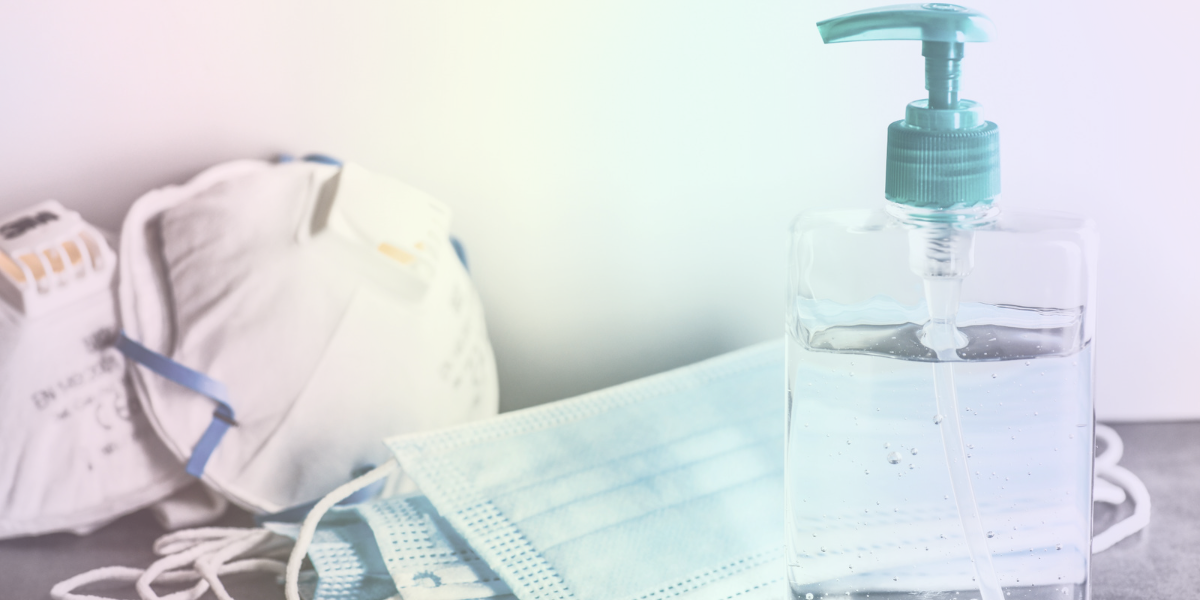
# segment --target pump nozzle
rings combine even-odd
[[[885,196],[896,203],[928,208],[943,209],[988,205],[999,193],[999,151],[997,126],[983,120],[981,107],[975,102],[959,99],[960,75],[965,42],[988,42],[995,37],[995,27],[988,17],[976,10],[952,4],[928,3],[888,6],[856,12],[817,22],[824,43],[888,40],[918,40],[923,42],[922,54],[925,58],[925,86],[929,93],[928,99],[909,103],[904,119],[889,126],[888,157]]]
[[[987,16],[978,11],[953,4],[936,3],[888,6],[851,13],[819,22],[817,26],[825,43],[886,40],[919,40],[923,42],[922,54],[926,59],[926,88],[929,92],[928,106],[932,109],[958,109],[958,98],[960,67],[965,42],[988,42],[995,36],[995,27]]]
[[[976,42],[988,42],[995,36],[995,27],[988,17],[976,10],[952,4],[936,3],[887,6],[850,13],[818,22],[817,26],[825,43],[886,40],[914,40],[951,43]]]

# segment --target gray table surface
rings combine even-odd
[[[1120,600],[1140,598],[1189,598],[1200,586],[1200,422],[1115,425],[1126,446],[1121,464],[1139,476],[1150,491],[1153,509],[1149,528],[1094,557],[1092,567],[1092,593],[1094,600]],[[163,531],[149,513],[145,510],[121,519],[86,537],[62,534],[0,542],[0,600],[47,600],[52,584],[90,569],[110,565],[147,566],[154,560],[150,545]],[[226,581],[229,592],[239,600],[278,600],[284,596],[274,576],[260,575],[230,576]],[[1120,507],[1097,505],[1095,520],[1097,532],[1133,512],[1130,502]],[[218,524],[225,526],[248,526],[253,523],[247,513],[231,508]],[[119,598],[137,599],[131,589],[87,589]]]

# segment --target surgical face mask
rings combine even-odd
[[[112,282],[116,259],[100,232],[54,201],[47,201],[0,220],[0,491],[0,539],[60,531],[85,534],[122,515],[157,502],[191,481],[155,435],[137,403],[127,393],[124,358],[113,346],[117,331]]]
[[[133,204],[122,229],[119,300],[124,335],[119,347],[137,363],[130,378],[154,429],[188,471],[237,504],[254,512],[269,513],[316,499],[350,478],[352,472],[387,459],[381,438],[473,420],[497,412],[495,370],[479,299],[448,237],[450,212],[444,204],[403,184],[356,167],[299,162],[279,164],[243,160],[214,167],[185,185],[152,191]]]
[[[519,598],[633,599],[662,597],[773,598],[785,592],[782,558],[782,404],[777,392],[782,353],[777,342],[593,394],[437,432],[394,438],[388,442],[401,465],[445,520]],[[299,565],[323,510],[370,480],[365,479],[339,489],[318,503],[305,523],[288,564],[288,599],[298,599],[296,582]],[[370,522],[382,550],[390,537],[404,538],[403,526]],[[382,467],[373,477],[387,476]]]
[[[403,468],[455,529],[522,598],[628,599],[633,598],[775,598],[785,593],[782,554],[783,488],[782,403],[778,391],[783,352],[776,342],[578,398],[501,416],[491,421],[387,441]]]

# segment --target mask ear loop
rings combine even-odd
[[[117,600],[106,596],[99,596],[92,594],[78,594],[72,593],[76,588],[95,583],[110,583],[115,582],[134,583],[144,574],[145,570],[136,568],[121,566],[112,566],[92,570],[58,583],[51,589],[50,596],[55,600]],[[201,575],[194,571],[172,571],[164,573],[156,579],[160,583],[191,583],[201,579]],[[208,588],[206,582],[197,597],[201,596]]]
[[[154,543],[154,552],[163,557],[144,570],[120,566],[95,569],[56,584],[49,594],[56,600],[114,600],[105,596],[72,593],[78,587],[99,582],[132,582],[142,600],[197,600],[211,590],[219,600],[233,600],[220,581],[220,576],[237,573],[254,572],[284,573],[285,566],[281,558],[291,549],[291,541],[263,529],[221,528],[200,528],[174,532],[161,537]],[[160,596],[149,586],[164,583],[195,583],[189,588]],[[251,556],[228,562],[240,556]]]
[[[1142,481],[1133,473],[1117,464],[1123,454],[1123,443],[1116,431],[1106,425],[1098,424],[1094,427],[1096,438],[1104,440],[1106,447],[1105,451],[1095,459],[1095,475],[1107,479],[1123,488],[1134,501],[1134,514],[1111,526],[1103,532],[1094,536],[1092,542],[1092,555],[1101,552],[1146,527],[1149,523],[1151,507],[1149,493]]]
[[[199,558],[194,562],[194,568],[208,583],[213,593],[221,600],[233,600],[218,576],[224,572],[266,572],[281,576],[284,572],[284,565],[282,561],[265,557],[272,555],[279,549],[279,545],[271,543],[280,537],[267,530],[252,530],[216,552]],[[228,562],[236,558],[251,553],[257,557]],[[289,551],[291,544],[285,542]]]
[[[288,561],[285,572],[285,595],[287,600],[300,600],[298,584],[300,568],[321,519],[329,509],[357,491],[385,478],[400,469],[397,460],[392,458],[379,467],[337,488],[321,499],[308,514],[303,523]]]

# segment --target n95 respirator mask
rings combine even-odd
[[[258,513],[274,512],[315,500],[363,470],[388,459],[382,438],[465,422],[496,414],[498,403],[494,360],[477,294],[449,237],[450,211],[444,203],[406,185],[353,165],[241,161],[215,166],[184,185],[157,190],[143,196],[132,207],[122,228],[119,300],[123,334],[117,345],[134,364],[130,379],[152,426],[187,471],[239,506]]]
[[[112,287],[117,258],[99,231],[55,201],[45,201],[0,220],[0,539],[62,531],[85,534],[122,515],[165,498],[191,481],[179,464],[157,438],[138,405],[127,393],[124,356],[113,347],[118,328]]]

